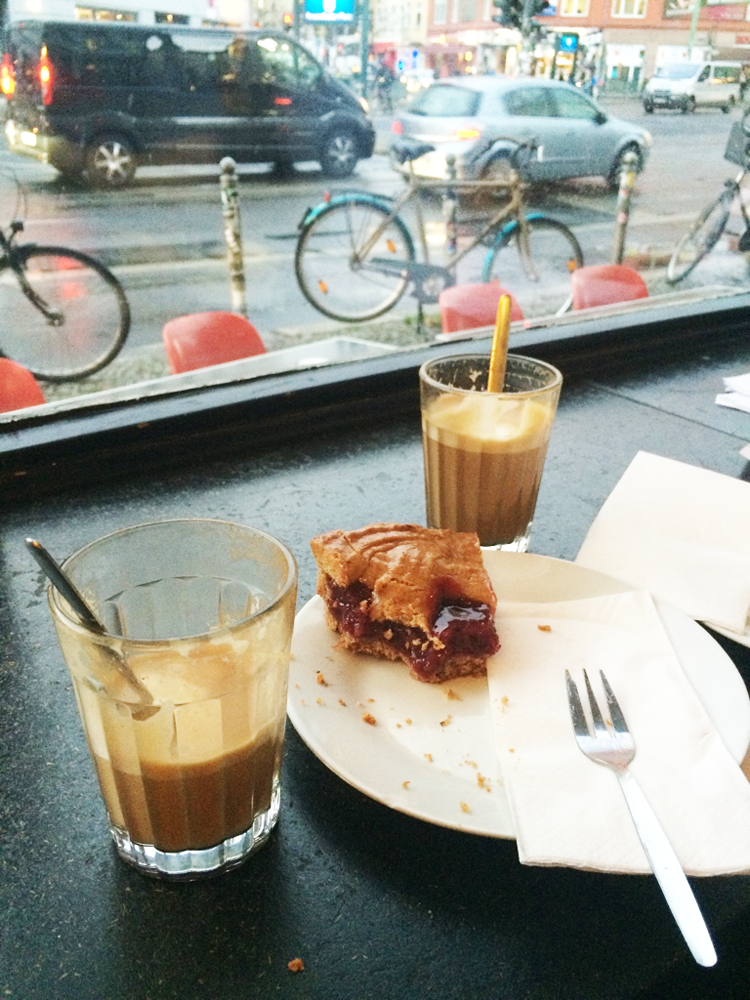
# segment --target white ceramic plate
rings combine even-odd
[[[336,649],[336,635],[326,626],[321,598],[315,597],[298,612],[293,639],[287,714],[305,743],[331,770],[360,791],[387,806],[432,823],[467,832],[509,839],[515,834],[504,790],[498,778],[486,678],[465,678],[437,686],[413,680],[404,665]],[[750,700],[742,680],[730,658],[704,629],[673,607],[657,603],[658,610],[683,667],[734,759],[742,761],[750,741]],[[498,593],[508,600],[548,602],[592,597],[631,590],[630,585],[572,563],[530,554],[484,553]]]

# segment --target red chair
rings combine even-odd
[[[0,358],[0,412],[8,412],[32,406],[44,404],[46,401],[42,390],[33,374],[25,367],[9,359]]]
[[[576,268],[571,274],[573,309],[577,310],[648,297],[648,288],[639,273],[632,268],[621,264],[583,266]]]
[[[444,289],[439,295],[438,303],[440,309],[442,333],[450,333],[490,326],[494,326],[500,297],[510,293],[498,282],[493,281],[485,283],[472,283],[452,286]],[[511,294],[511,321],[523,320],[523,313],[516,299]]]
[[[176,374],[266,353],[266,348],[257,330],[249,320],[234,312],[212,311],[185,315],[169,321],[163,327],[162,335],[171,372]]]

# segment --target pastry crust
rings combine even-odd
[[[327,624],[341,635],[341,643],[349,649],[407,663],[418,680],[439,683],[456,677],[484,673],[488,656],[498,647],[494,623],[496,598],[483,563],[478,538],[474,533],[459,533],[444,529],[428,529],[416,524],[373,524],[354,531],[333,530],[311,540],[311,547],[319,567],[317,593],[324,599]],[[437,625],[436,617],[443,607],[455,605],[484,608],[485,653],[472,648],[447,648],[441,636],[445,624]],[[340,617],[344,592],[359,621],[354,629],[342,626]],[[383,622],[382,628],[369,625]]]
[[[363,582],[373,593],[370,615],[373,619],[399,621],[428,633],[432,632],[436,585],[445,580],[454,580],[466,598],[489,605],[493,616],[496,609],[496,598],[483,563],[478,537],[473,533],[460,533],[445,529],[431,529],[412,524],[374,524],[352,531],[332,530],[311,540],[311,547],[322,574],[329,576],[339,587],[346,587],[357,581]],[[318,593],[325,597],[325,589],[319,577]]]

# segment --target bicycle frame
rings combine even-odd
[[[524,213],[523,184],[517,174],[505,184],[494,181],[421,178],[415,175],[410,162],[407,188],[394,200],[388,214],[361,247],[355,249],[352,261],[353,266],[383,273],[407,273],[418,285],[418,298],[422,301],[434,296],[422,297],[421,283],[431,276],[453,272],[460,261],[479,245],[489,233],[507,219],[513,218],[519,226],[519,246],[525,266],[530,276],[535,277],[528,247],[528,230]],[[454,254],[446,266],[431,265],[422,208],[418,195],[422,191],[439,191],[445,194],[506,189],[510,199],[495,212],[466,246]],[[376,259],[367,260],[367,256],[393,220],[411,200],[415,201],[415,213],[424,263]],[[347,194],[331,197],[330,204],[347,201]],[[375,195],[372,200],[386,205],[389,200]]]

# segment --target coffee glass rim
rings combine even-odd
[[[277,547],[286,559],[286,575],[280,591],[264,607],[253,613],[232,621],[228,624],[197,633],[157,639],[131,637],[112,632],[90,628],[81,621],[69,607],[63,596],[51,582],[47,587],[47,598],[53,617],[58,616],[72,631],[101,639],[125,642],[132,646],[155,648],[178,642],[199,640],[228,634],[244,624],[258,619],[272,611],[287,595],[296,582],[298,573],[297,562],[292,552],[280,539],[263,529],[220,518],[158,518],[150,521],[140,522],[114,530],[85,544],[65,558],[60,567],[67,573],[73,561],[85,555],[88,551],[106,541],[146,528],[169,524],[196,525],[202,524],[219,525],[242,530],[264,538]]]
[[[438,358],[433,358],[423,363],[419,370],[419,375],[422,380],[436,389],[469,396],[477,394],[478,389],[464,389],[435,379],[428,371],[431,366],[440,362],[476,360],[480,364],[489,365],[490,355],[482,353],[473,352],[464,354],[444,355]],[[563,377],[558,368],[550,363],[530,356],[513,353],[508,353],[507,360],[515,359],[543,367],[553,376],[549,382],[535,389],[509,390],[504,389],[496,392],[481,390],[482,394],[488,396],[500,396],[511,395],[515,398],[531,397],[554,390],[562,385]]]

